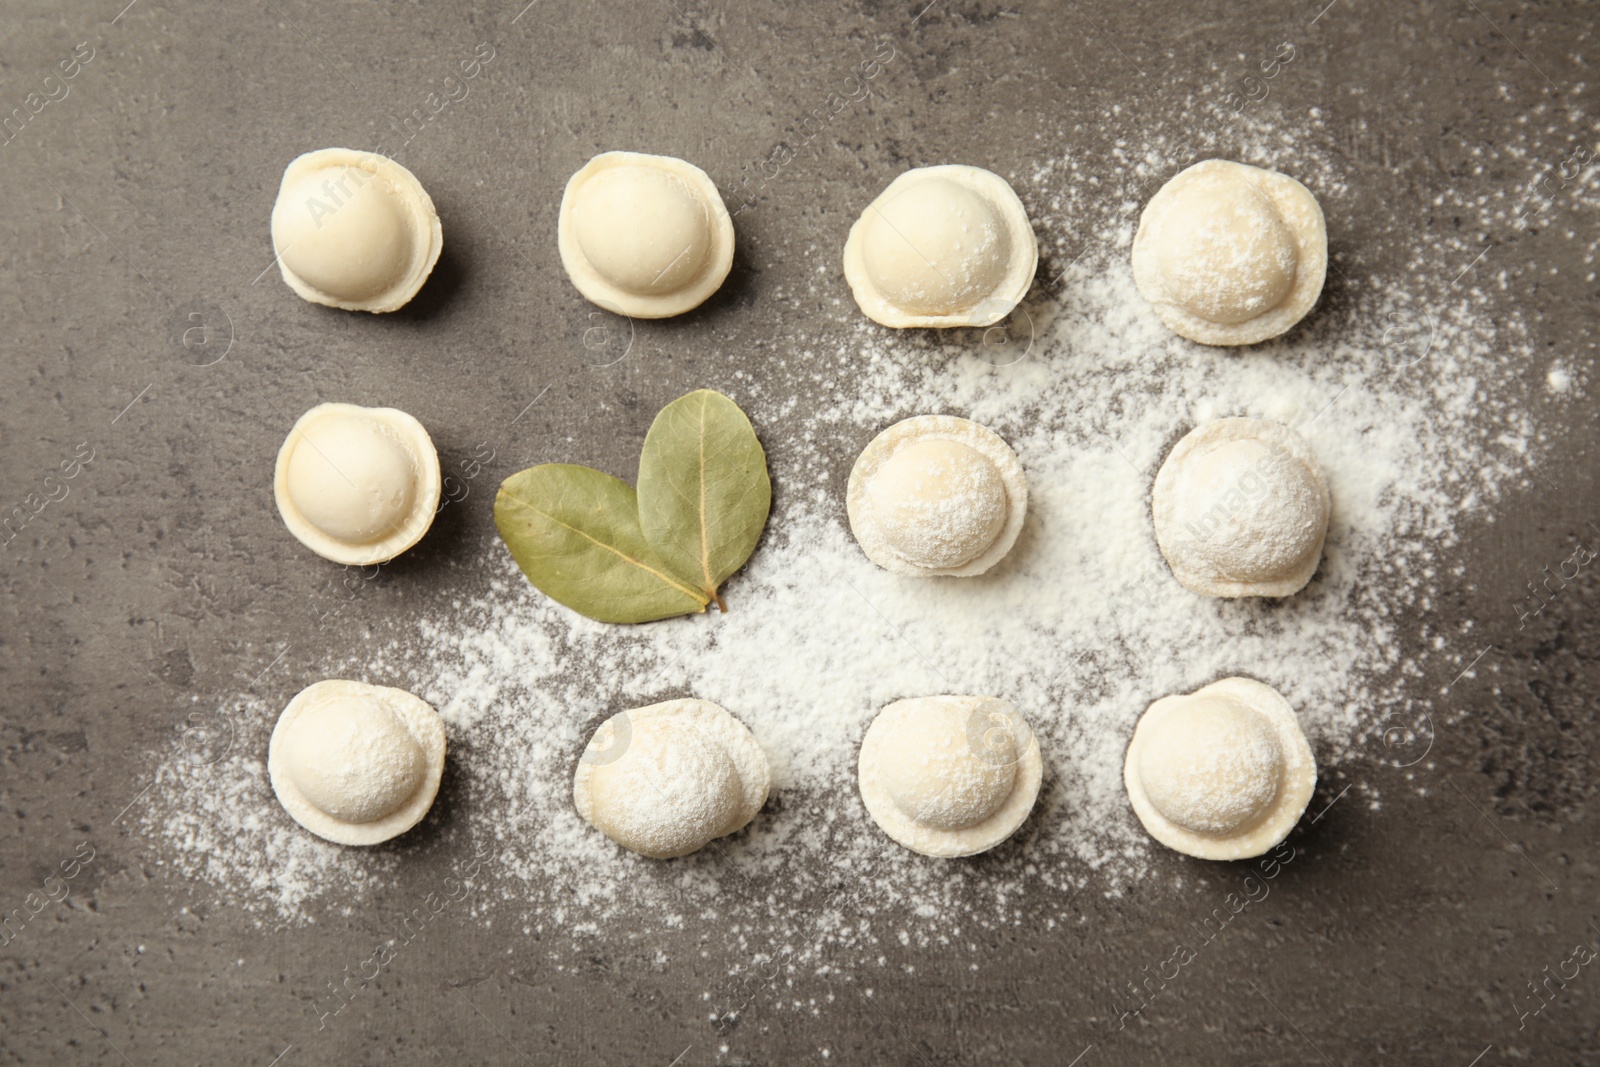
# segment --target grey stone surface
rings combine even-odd
[[[318,1033],[305,999],[371,944],[370,926],[330,908],[311,926],[262,931],[213,888],[168,878],[123,815],[190,707],[249,686],[286,642],[291,650],[260,683],[286,701],[328,640],[311,612],[330,579],[281,530],[264,467],[295,416],[321,398],[350,395],[414,412],[456,460],[548,386],[550,395],[495,443],[512,455],[568,434],[585,460],[629,476],[648,416],[674,396],[785,352],[786,325],[825,314],[792,298],[821,263],[829,271],[861,196],[907,165],[961,159],[1008,171],[1068,146],[1088,157],[1193,97],[1224,92],[1269,45],[1296,42],[1296,76],[1258,106],[1278,124],[1320,107],[1371,214],[1338,221],[1334,254],[1403,272],[1406,230],[1463,224],[1432,205],[1438,188],[1507,196],[1571,149],[1563,132],[1518,171],[1479,168],[1473,150],[1558,109],[1593,108],[1594,7],[1490,0],[1388,6],[1367,0],[1129,4],[979,0],[792,4],[702,2],[454,4],[11,0],[0,19],[0,115],[24,103],[86,41],[94,56],[0,151],[1,484],[7,509],[85,443],[96,459],[4,549],[0,611],[0,908],[10,912],[88,841],[94,856],[54,903],[0,948],[0,1062],[245,1064],[292,1063],[757,1063],[832,1063],[1600,1064],[1600,967],[1585,967],[1539,1017],[1520,1021],[1507,1003],[1598,931],[1593,576],[1523,629],[1507,605],[1599,515],[1592,406],[1577,404],[1539,425],[1561,462],[1469,524],[1465,546],[1440,565],[1432,612],[1441,631],[1473,618],[1486,661],[1447,698],[1465,719],[1438,739],[1431,789],[1386,791],[1379,810],[1347,802],[1310,830],[1266,912],[1211,948],[1202,970],[1121,1032],[1106,1021],[1108,974],[1165,958],[1163,901],[1086,894],[1080,930],[993,935],[979,946],[983,967],[918,953],[914,975],[887,968],[869,1001],[843,988],[819,1015],[755,1001],[731,1030],[710,1026],[696,992],[727,970],[713,930],[667,934],[673,968],[618,954],[557,975],[541,969],[538,946],[462,921],[415,944],[340,1025]],[[603,368],[584,342],[589,310],[564,281],[554,245],[554,209],[565,178],[594,152],[627,145],[692,158],[727,188],[880,39],[898,49],[880,92],[808,148],[740,214],[736,273],[706,308],[673,324],[639,324],[639,356]],[[447,222],[445,258],[413,307],[388,317],[353,316],[301,303],[272,272],[267,219],[284,162],[309,147],[387,145],[426,182]],[[1549,225],[1488,235],[1544,349],[1592,361],[1597,288],[1569,228],[1594,232],[1595,217],[1560,206]],[[451,580],[473,590],[482,574],[451,563],[495,547],[487,494],[457,508],[359,604],[370,619],[403,613]],[[472,88],[400,147],[393,121],[415,109],[483,41],[496,53]],[[1341,768],[1347,783],[1392,772],[1376,762]],[[1199,869],[1224,894],[1238,872]]]

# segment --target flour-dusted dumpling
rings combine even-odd
[[[913,169],[899,176],[869,205],[851,229],[844,251],[844,273],[859,307],[871,319],[889,327],[989,326],[1009,315],[1031,286],[1037,262],[1037,243],[1022,202],[1004,178],[981,168],[959,164]]]
[[[1158,544],[1178,581],[1194,592],[1212,597],[1287,597],[1304,587],[1318,568],[1329,519],[1330,498],[1324,477],[1308,445],[1297,433],[1278,423],[1252,418],[1227,418],[1199,426],[1176,444],[1157,473],[1152,496],[1153,523]]]
[[[1008,702],[987,696],[935,696],[900,700],[883,708],[867,730],[859,756],[859,785],[866,809],[888,836],[913,851],[936,857],[966,856],[991,849],[1017,831],[1032,809],[1042,781],[1042,759],[1037,741],[1025,720]]]
[[[1323,213],[1313,194],[1301,183],[1278,172],[1222,160],[1210,160],[1193,165],[1168,181],[1147,203],[1132,244],[1133,273],[1138,288],[1174,332],[1200,343],[1220,346],[1253,344],[1286,333],[1310,311],[1322,290],[1327,266],[1327,237]]]
[[[442,480],[437,453],[427,432],[413,416],[395,409],[326,402],[309,410],[296,423],[279,452],[273,481],[277,506],[292,535],[322,557],[345,564],[362,565],[385,562],[416,544],[428,529],[439,506]]]
[[[322,838],[346,845],[371,845],[393,838],[414,826],[425,816],[437,794],[445,758],[445,733],[442,720],[430,705],[405,690],[342,680],[322,680],[301,691],[283,711],[270,739],[268,759],[269,778],[279,801],[294,820]]]
[[[1015,452],[995,433],[963,417],[927,415],[905,419],[879,434],[863,451],[853,467],[847,487],[847,509],[851,527],[864,552],[875,563],[893,573],[908,576],[970,576],[986,572],[1012,548],[1026,516],[1027,480]]]
[[[272,239],[284,280],[305,300],[342,309],[381,312],[396,311],[414,297],[434,268],[442,249],[442,229],[434,204],[416,177],[399,163],[369,152],[332,148],[305,153],[291,162],[284,173],[271,221]]]
[[[1168,696],[1152,703],[1136,726],[1125,760],[1125,783],[1134,811],[1152,836],[1173,849],[1204,859],[1230,860],[1254,857],[1269,851],[1287,836],[1308,804],[1315,788],[1316,770],[1313,754],[1292,707],[1275,689],[1252,679],[1235,677],[1213,682],[1192,694]]]
[[[558,245],[564,269],[585,298],[607,310],[637,318],[662,318],[684,313],[699,305],[719,288],[731,269],[735,240],[732,221],[713,182],[702,169],[678,158],[613,150],[594,157],[569,180],[562,199],[558,221]]]
[[[770,785],[767,758],[748,729],[718,704],[698,699],[678,699],[620,713],[603,723],[591,739],[579,763],[574,782],[574,799],[578,814],[623,847],[652,858],[673,858],[693,853],[711,841],[745,827],[765,803]]]

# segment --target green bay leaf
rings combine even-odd
[[[503,481],[495,502],[495,522],[504,543],[528,580],[553,600],[601,622],[636,623],[703,611],[711,597],[698,591],[696,582],[679,577],[641,532],[637,493],[623,481],[593,469],[569,464],[542,464],[517,473]]]
[[[638,490],[639,524],[645,538],[675,574],[724,608],[719,585],[746,562],[759,540],[770,511],[771,489],[765,453],[748,418],[730,398],[712,390],[698,390],[672,402],[658,414],[647,434],[641,455]]]

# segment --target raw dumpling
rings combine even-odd
[[[1329,521],[1330,499],[1325,480],[1305,440],[1279,423],[1250,418],[1227,418],[1199,426],[1176,444],[1157,473],[1152,494],[1153,522],[1158,545],[1180,583],[1198,594],[1219,597],[1284,597],[1305,587],[1318,567]]]
[[[767,759],[748,729],[719,705],[700,699],[677,699],[617,714],[596,730],[579,763],[574,782],[574,801],[580,816],[623,847],[652,858],[672,858],[694,853],[712,840],[744,828],[765,803],[770,783]]]
[[[433,202],[416,177],[398,162],[370,153],[332,147],[303,154],[286,167],[271,219],[272,238],[283,278],[298,295],[311,302],[349,310],[390,313],[415,297],[434,267],[442,249],[442,228]]]
[[[1275,689],[1251,678],[1223,678],[1191,694],[1165,697],[1151,704],[1136,727],[1125,758],[1125,783],[1134,811],[1152,836],[1173,849],[1204,859],[1233,860],[1259,856],[1283,841],[1299,819],[1315,790],[1316,770],[1313,754],[1291,706]]]
[[[1313,194],[1297,180],[1270,170],[1222,160],[1208,160],[1184,170],[1164,185],[1146,205],[1131,247],[1135,284],[1173,332],[1199,343],[1222,346],[1253,344],[1285,333],[1309,312],[1322,290],[1327,264],[1327,237],[1323,213]]]
[[[425,428],[411,415],[393,408],[368,408],[350,404],[328,403],[313,407],[298,420],[279,451],[273,486],[278,509],[291,533],[315,553],[337,562],[359,566],[387,561],[416,544],[430,526],[439,506],[442,481],[437,453]]]
[[[684,313],[699,305],[717,290],[730,272],[735,243],[732,221],[713,182],[702,169],[675,157],[613,151],[597,155],[569,179],[560,205],[557,241],[564,268],[583,296],[609,311],[636,318],[662,318]]]
[[[990,171],[962,164],[913,169],[897,177],[853,224],[844,251],[844,273],[858,305],[870,319],[890,327],[988,326],[1009,315],[1030,287],[1037,263],[1037,244],[1023,205],[1007,181]]]
[[[437,794],[445,758],[445,730],[441,719],[430,705],[405,690],[342,680],[322,680],[301,691],[283,711],[269,741],[268,770],[274,791],[286,811],[301,825],[324,839],[347,845],[372,845],[392,838],[411,828],[425,816]]]
[[[986,572],[1012,548],[1026,516],[1027,480],[1015,452],[997,435],[977,423],[956,416],[911,417],[890,427],[869,443],[853,466],[847,489],[847,510],[852,530],[869,559],[889,571],[906,576],[970,576]]]
[[[1030,727],[1010,704],[992,697],[935,696],[900,700],[883,708],[866,731],[859,757],[859,787],[868,812],[888,836],[913,851],[936,857],[960,857],[989,850],[1016,832],[1033,808],[1042,780],[1042,756]]]

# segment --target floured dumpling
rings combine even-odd
[[[1158,544],[1178,581],[1194,592],[1214,597],[1286,597],[1306,586],[1318,567],[1329,521],[1330,499],[1325,480],[1308,445],[1297,433],[1278,423],[1254,418],[1227,418],[1199,426],[1175,445],[1157,473],[1152,494],[1153,523]]]
[[[1190,694],[1165,697],[1152,703],[1138,722],[1125,759],[1125,784],[1134,810],[1150,834],[1169,847],[1203,859],[1232,860],[1260,856],[1287,837],[1308,804],[1315,788],[1316,768],[1312,752],[1291,705],[1271,687],[1249,678],[1226,678]]]
[[[852,530],[868,558],[893,573],[909,576],[970,576],[986,572],[1011,549],[1024,522],[1027,504],[1027,480],[1015,452],[997,435],[977,423],[956,416],[926,416],[909,418],[886,429],[865,448],[852,469],[847,490],[847,510]]]
[[[269,740],[268,773],[275,793],[290,817],[317,835],[342,845],[372,845],[392,838],[411,828],[425,816],[437,794],[445,759],[445,733],[442,720],[430,705],[404,690],[343,680],[322,680],[301,691],[284,710]]]
[[[1010,704],[992,697],[936,696],[900,700],[883,708],[867,730],[859,755],[859,783],[865,807],[886,834],[909,849],[934,857],[963,857],[991,849],[1017,831],[1032,809],[1042,781],[1042,756],[1030,727]]]
[[[1174,332],[1200,343],[1220,346],[1253,344],[1285,333],[1309,312],[1322,290],[1327,264],[1327,238],[1323,213],[1311,191],[1294,179],[1270,170],[1222,160],[1208,160],[1182,171],[1163,186],[1145,206],[1132,246],[1133,273],[1138,288]]]
[[[574,801],[579,814],[608,837],[632,851],[655,859],[684,856],[746,826],[765,803],[770,782],[767,758],[749,730],[722,707],[701,699],[678,699],[620,713],[598,728],[579,762],[574,783]]]
[[[960,164],[913,169],[897,177],[853,224],[844,251],[844,272],[859,307],[870,319],[891,327],[988,326],[1009,315],[1030,287],[1037,263],[1037,243],[1022,203],[1005,179],[984,169]]]

